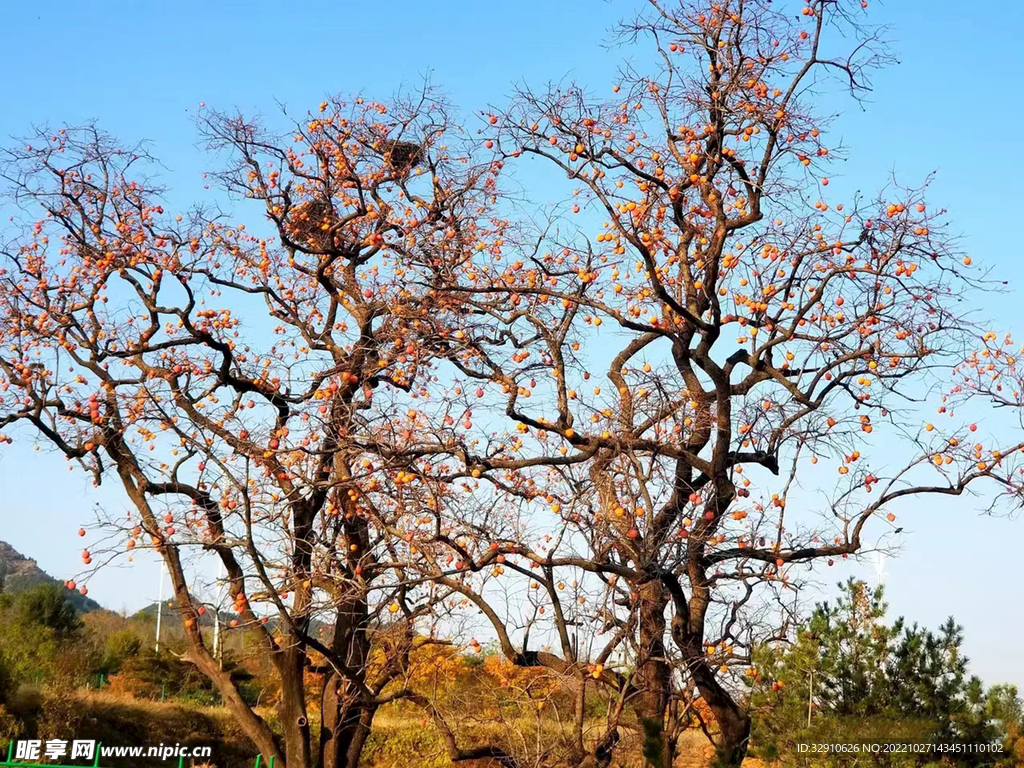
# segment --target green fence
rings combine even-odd
[[[13,754],[15,743],[13,740],[9,743],[6,760],[0,762],[0,768],[53,768],[54,764],[17,762],[13,760]],[[102,768],[99,766],[100,748],[101,744],[96,744],[95,757],[91,768]],[[181,759],[179,762],[179,768],[183,768]]]
[[[13,754],[15,742],[11,741],[8,748],[6,760],[0,761],[0,768],[56,768],[62,764],[53,763],[49,764],[37,763],[18,762],[13,759]],[[91,765],[91,768],[112,768],[99,765],[102,744],[96,744],[94,761]],[[258,755],[255,760],[254,768],[261,768],[262,760],[262,755]],[[180,756],[178,763],[178,768],[184,768],[184,756]],[[272,755],[268,764],[268,768],[274,768],[274,758]]]

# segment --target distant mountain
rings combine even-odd
[[[63,583],[43,571],[33,559],[25,557],[6,542],[0,540],[0,581],[5,592],[12,593],[21,592],[41,584],[49,584],[64,588]],[[103,609],[98,603],[76,591],[64,589],[65,593],[74,606],[82,613],[86,613]]]

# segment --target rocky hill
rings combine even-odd
[[[3,591],[15,593],[29,589],[40,584],[48,584],[63,586],[61,582],[49,575],[39,567],[35,560],[24,556],[4,541],[0,541],[0,583]],[[93,600],[75,591],[67,591],[69,598],[78,610],[84,613],[102,609],[100,605]]]

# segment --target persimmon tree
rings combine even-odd
[[[7,441],[24,435],[49,446],[99,483],[119,482],[132,512],[102,520],[103,537],[82,554],[87,567],[149,547],[165,562],[188,641],[188,659],[215,683],[230,711],[264,756],[280,766],[355,766],[380,704],[415,692],[405,687],[413,648],[433,641],[430,628],[446,589],[406,578],[416,552],[396,533],[422,501],[407,446],[416,424],[410,415],[431,379],[432,353],[438,297],[422,285],[445,259],[458,259],[488,233],[497,164],[473,165],[443,103],[426,93],[406,103],[330,100],[280,135],[240,115],[201,111],[202,134],[227,165],[216,177],[236,203],[231,214],[198,208],[175,215],[166,210],[161,189],[149,178],[154,166],[143,147],[122,147],[94,127],[43,130],[6,154],[3,170],[15,216],[0,271],[0,421]],[[280,677],[279,734],[247,703],[214,656],[200,616],[222,607],[204,598],[219,568],[230,593],[231,626],[252,634]],[[320,714],[320,732],[310,731],[311,710]],[[316,701],[308,683],[318,680]]]
[[[859,97],[871,67],[886,61],[884,45],[861,18],[862,5],[829,0],[790,2],[653,2],[621,35],[651,45],[652,73],[627,68],[606,99],[573,84],[519,93],[512,106],[486,113],[480,142],[507,164],[567,178],[566,202],[541,231],[509,227],[502,246],[439,265],[434,281],[455,332],[436,343],[454,372],[449,401],[460,409],[455,425],[434,421],[415,451],[452,461],[435,465],[443,527],[418,533],[425,576],[471,600],[515,664],[546,667],[611,697],[607,726],[593,733],[578,706],[574,761],[609,766],[623,731],[646,731],[648,760],[668,767],[698,696],[712,716],[704,725],[727,765],[743,760],[751,727],[739,681],[757,644],[785,634],[791,597],[808,569],[881,546],[901,525],[895,517],[907,503],[943,495],[960,496],[980,480],[1017,493],[1012,462],[1021,445],[983,445],[965,423],[935,429],[929,408],[953,416],[937,385],[983,335],[957,304],[981,280],[944,226],[944,213],[927,207],[924,189],[887,185],[876,198],[834,199],[827,176],[839,152],[830,146],[831,120],[816,104],[816,94],[836,83]]]
[[[467,744],[415,673],[414,649],[473,622],[548,692],[572,690],[576,706],[558,745],[541,745],[535,762],[607,766],[639,739],[650,763],[670,766],[682,730],[696,720],[715,742],[726,765],[742,761],[751,727],[739,679],[752,670],[752,648],[786,633],[793,599],[808,569],[884,545],[909,501],[962,494],[983,483],[1017,496],[1016,443],[998,448],[953,417],[963,397],[998,392],[977,341],[991,335],[968,322],[958,300],[982,281],[920,189],[889,185],[875,198],[832,199],[827,175],[839,152],[816,95],[836,82],[859,96],[871,68],[888,58],[858,2],[651,2],[621,36],[648,44],[655,64],[627,67],[606,100],[573,85],[518,93],[510,106],[487,112],[478,138],[470,141],[429,93],[410,103],[329,100],[281,135],[239,115],[202,112],[202,133],[228,166],[215,176],[233,197],[232,210],[167,211],[143,147],[123,148],[93,128],[43,131],[7,154],[4,171],[17,212],[0,270],[0,423],[6,440],[29,434],[99,481],[118,481],[133,511],[102,521],[108,537],[83,553],[86,567],[141,548],[154,548],[167,564],[194,663],[216,684],[231,711],[263,754],[289,766],[355,766],[378,707],[401,697],[427,710],[453,759],[525,763],[504,744]],[[247,704],[218,664],[200,626],[216,569],[224,569],[238,629],[253,634],[281,677],[280,736]],[[525,170],[518,204],[501,199],[496,178],[506,166]],[[587,714],[588,696],[606,697],[608,717],[598,728]],[[547,205],[558,176],[568,179],[563,206]],[[952,369],[959,378],[952,393],[937,386]]]

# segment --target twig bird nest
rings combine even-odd
[[[322,199],[315,199],[294,206],[289,213],[287,222],[289,235],[295,243],[319,250],[329,247],[334,243],[331,231],[338,218],[333,206],[330,202]]]
[[[416,166],[422,159],[422,145],[411,142],[396,140],[384,143],[382,147],[382,154],[386,162],[394,169],[406,171]]]

